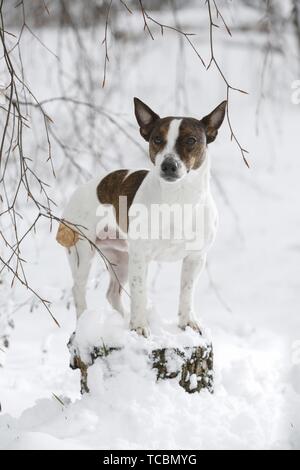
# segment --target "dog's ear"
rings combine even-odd
[[[227,101],[223,101],[220,105],[215,108],[210,114],[204,117],[201,121],[204,126],[206,135],[207,143],[208,144],[214,141],[218,133],[218,129],[219,129],[224,119],[227,103]]]
[[[160,117],[150,109],[147,105],[137,98],[135,96],[134,101],[135,115],[138,123],[140,127],[140,132],[143,138],[147,141],[149,141],[150,136],[156,121]]]

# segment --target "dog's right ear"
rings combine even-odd
[[[140,127],[140,133],[145,140],[149,141],[151,133],[157,120],[159,119],[159,115],[153,112],[147,105],[137,98],[135,96],[134,101],[135,115],[138,123]]]

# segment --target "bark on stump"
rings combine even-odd
[[[150,352],[144,351],[148,355],[150,367],[156,370],[156,376],[158,380],[176,379],[181,387],[188,393],[200,392],[204,388],[213,394],[213,349],[210,341],[198,346],[192,346],[177,348],[165,348],[155,349]],[[73,369],[79,369],[81,374],[81,394],[89,393],[88,380],[88,369],[97,359],[104,360],[113,352],[118,352],[122,354],[122,347],[109,347],[105,346],[93,348],[88,361],[84,362],[78,354],[71,337],[68,346],[71,355],[70,366]]]

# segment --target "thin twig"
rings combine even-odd
[[[103,44],[105,48],[104,64],[103,77],[102,84],[102,88],[104,88],[106,81],[106,79],[107,65],[109,61],[108,48],[108,40],[107,35],[108,37],[108,32],[109,18],[113,0],[110,0],[107,10],[105,24],[104,38],[102,42],[102,46]]]
[[[204,67],[206,66],[204,61],[202,57],[194,45],[190,38],[191,36],[195,36],[195,33],[189,33],[185,32],[180,29],[173,26],[167,25],[160,22],[149,15],[144,6],[142,0],[139,0],[140,7],[144,22],[144,30],[148,31],[148,32],[150,36],[154,41],[154,37],[152,33],[148,24],[148,20],[160,28],[162,36],[164,33],[165,29],[173,31],[183,36],[191,47],[201,62]]]
[[[225,83],[226,87],[226,98],[227,100],[226,115],[231,135],[231,140],[234,140],[238,147],[242,156],[244,162],[249,169],[249,164],[245,156],[245,154],[249,153],[241,144],[237,137],[232,125],[230,111],[230,91],[236,91],[244,94],[248,94],[247,92],[241,89],[234,87],[230,84],[223,71],[215,55],[214,49],[213,32],[213,28],[219,26],[214,23],[212,15],[211,0],[206,0],[207,10],[208,8],[209,26],[210,55],[210,60],[208,64],[207,69],[209,69],[213,63]],[[213,0],[214,4],[217,14],[222,20],[226,28],[227,32],[231,35],[230,30],[225,21],[223,16],[222,16],[215,0]]]

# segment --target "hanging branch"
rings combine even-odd
[[[149,26],[148,21],[154,24],[159,27],[161,31],[161,35],[163,35],[165,29],[168,30],[173,31],[183,36],[188,43],[191,47],[201,62],[204,67],[206,66],[204,61],[200,54],[194,45],[190,38],[191,36],[195,36],[195,33],[189,33],[185,32],[180,29],[173,26],[167,25],[160,22],[149,15],[144,6],[142,0],[139,0],[140,9],[141,11],[144,23],[144,28],[149,34],[152,40],[154,40],[154,37],[151,31]]]
[[[104,40],[103,38],[102,44],[105,48],[104,67],[102,84],[102,88],[104,88],[106,81],[106,79],[107,65],[109,61],[108,48],[108,40],[107,38],[108,34],[108,30],[109,18],[111,10],[113,0],[110,0],[107,10],[106,16],[105,23]],[[128,11],[130,11],[129,8]]]
[[[236,91],[247,95],[247,92],[235,87],[230,84],[216,58],[214,50],[213,33],[213,27],[220,27],[213,21],[211,5],[211,0],[206,0],[207,10],[208,8],[209,24],[209,30],[210,52],[211,57],[207,68],[208,69],[214,64],[220,75],[225,83],[226,87],[227,102],[226,115],[231,135],[231,140],[234,140],[238,147],[241,153],[244,162],[249,169],[249,163],[244,155],[249,153],[240,143],[233,128],[230,115],[230,91]],[[216,12],[217,18],[220,17],[229,35],[231,36],[231,32],[223,17],[220,12],[215,0],[213,2]]]
[[[41,219],[49,220],[51,230],[53,221],[64,224],[66,222],[54,214],[53,210],[55,203],[49,195],[49,184],[45,182],[35,167],[35,160],[25,154],[24,145],[24,128],[30,129],[31,123],[27,110],[29,106],[36,108],[41,113],[47,147],[47,157],[44,162],[49,162],[52,173],[55,178],[51,147],[51,138],[56,135],[51,126],[52,120],[44,108],[45,101],[41,103],[27,84],[25,79],[20,46],[23,33],[26,28],[48,52],[48,49],[26,24],[25,6],[23,0],[19,4],[22,14],[22,24],[18,36],[12,34],[7,31],[4,24],[3,9],[3,0],[0,0],[0,41],[2,61],[5,66],[5,72],[3,76],[7,81],[0,91],[8,104],[1,107],[1,111],[4,115],[0,145],[0,239],[5,248],[0,254],[0,275],[7,271],[11,276],[11,288],[17,283],[26,288],[45,308],[58,327],[60,325],[50,310],[50,302],[42,297],[39,293],[28,281],[25,268],[26,261],[22,253],[23,242],[29,235],[36,232],[38,224]],[[27,200],[35,208],[32,214],[33,220],[28,222],[28,226],[22,234],[21,225],[23,217],[19,209]],[[105,257],[94,243],[87,238],[80,227],[76,227],[81,237],[86,239],[94,250],[98,252],[107,267],[110,266],[113,272],[115,272],[112,264]],[[107,113],[101,113],[115,125],[122,129],[118,122]],[[7,37],[16,42],[11,46],[7,41]],[[89,106],[87,102],[80,105]],[[79,100],[75,103],[79,106]]]

